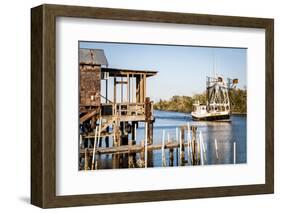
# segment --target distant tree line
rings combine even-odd
[[[191,97],[192,96],[174,96],[168,100],[164,100],[160,99],[159,102],[154,103],[154,109],[159,110],[169,111],[182,112],[191,112],[193,109],[193,104],[197,102],[198,101],[202,104],[206,104],[206,93],[204,92],[200,94],[196,94]],[[246,113],[247,107],[247,93],[246,89],[236,89],[230,91],[231,109],[233,113]]]
[[[246,113],[247,111],[247,90],[245,89],[235,89],[230,91],[231,109],[233,113]]]

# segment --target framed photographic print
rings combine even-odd
[[[31,9],[31,93],[32,97],[31,156],[31,203],[43,208],[184,199],[273,193],[274,189],[274,39],[273,35],[274,23],[272,19],[191,14],[57,5],[42,5]]]

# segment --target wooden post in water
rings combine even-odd
[[[146,122],[149,124],[147,124],[148,128],[147,136],[148,138],[148,144],[153,144],[153,122],[151,121]]]
[[[136,143],[136,130],[137,122],[133,121],[132,124],[132,145],[135,145]],[[133,161],[135,167],[136,159],[136,153],[133,153],[131,154]]]
[[[193,126],[191,126],[192,136],[192,140],[191,144],[192,148],[192,165],[196,165],[197,163],[197,157],[196,142],[196,133],[197,127]]]
[[[176,128],[175,137],[175,141],[176,143],[180,143],[180,147],[181,145],[180,140],[178,136],[178,128]],[[178,148],[176,148],[176,165],[179,166],[179,163],[181,159],[180,158],[178,155]],[[180,148],[179,148],[180,150],[182,149]]]
[[[128,167],[130,168],[134,168],[134,162],[133,155],[129,150],[128,159]],[[133,144],[133,142],[131,139],[128,143],[128,144],[130,148]]]
[[[101,133],[102,123],[101,114],[100,116],[99,123],[99,127],[98,140],[97,145],[96,143],[95,148],[98,144],[100,148],[101,146]],[[99,160],[96,160],[95,165],[95,169],[98,169],[99,165]],[[100,155],[98,156],[99,158],[100,160]],[[95,151],[96,153],[96,150]]]
[[[106,135],[105,140],[106,147],[109,147],[109,137],[107,136]],[[106,130],[107,133],[109,133],[109,127],[107,127]]]
[[[218,149],[217,140],[215,138],[215,149],[217,161],[219,158],[218,153]]]
[[[193,160],[192,150],[191,139],[191,134],[190,125],[188,121],[187,126],[187,143],[188,143],[187,147],[188,163],[190,163],[192,166]]]
[[[165,130],[163,130],[162,141],[162,146],[161,151],[162,149],[162,166],[165,167],[166,167],[165,151]]]
[[[147,149],[148,135],[148,124],[149,123],[145,122],[145,168],[147,168]]]
[[[152,111],[152,102],[151,102],[149,97],[145,97],[146,78],[144,74],[144,79],[143,84],[144,88],[145,106],[145,116],[146,134],[146,148],[148,144],[151,145],[153,144],[153,128]],[[153,167],[153,152],[151,151],[147,152],[147,148],[146,151],[146,166]]]
[[[143,168],[144,166],[145,168],[145,164],[144,160],[145,162],[144,149],[145,143],[142,139],[141,144],[142,150],[140,154],[140,160],[139,167]]]
[[[153,125],[154,127],[153,121],[150,120],[148,123],[148,145],[152,145],[153,143]],[[151,150],[150,152],[149,150],[147,154],[148,158],[148,167],[153,167],[153,151]]]
[[[180,165],[182,166],[184,165],[185,151],[184,143],[185,139],[185,130],[183,126],[180,131]]]
[[[182,128],[181,127],[180,131],[179,138],[180,149],[179,147],[180,153],[180,157],[179,155],[180,160],[179,158],[180,166],[182,164],[181,159],[182,152],[181,154],[182,148],[182,130],[181,132]],[[177,139],[176,141],[178,142]]]
[[[113,146],[115,147],[119,146],[120,137],[119,132],[118,121],[116,120],[114,120],[113,131]],[[115,169],[119,167],[119,155],[117,154],[112,154],[112,168]]]
[[[203,145],[202,134],[200,130],[199,137],[199,143],[198,143],[200,154],[200,159],[201,165],[204,165],[204,161],[203,150]]]
[[[101,166],[100,167],[101,156],[99,152],[96,157],[95,164],[95,170],[98,170]]]
[[[129,138],[128,135],[129,123],[127,122],[121,122],[121,145],[128,145]],[[124,154],[120,154],[120,167],[123,168],[128,168],[128,153],[122,153]]]
[[[86,148],[85,151],[84,164],[84,170],[88,170],[88,148]]]
[[[169,166],[173,166],[174,156],[174,150],[175,149],[171,148],[169,150],[170,155],[169,160]]]
[[[97,143],[97,132],[98,126],[96,126],[95,131],[94,145],[93,149],[92,158],[91,170],[94,170],[95,168],[94,169],[95,165],[95,155]]]
[[[236,142],[234,142],[233,145],[233,163],[236,164]]]
[[[98,140],[97,145],[101,146],[101,135],[102,121],[101,117],[100,116],[99,123],[99,127],[98,136]],[[96,170],[98,166],[98,161],[96,161],[95,168]]]
[[[200,142],[198,138],[196,138],[196,149],[197,161],[197,165],[200,165],[201,163],[201,155],[200,146]]]
[[[207,163],[207,158],[205,146],[203,136],[201,131],[200,132],[201,142],[203,153],[204,159]]]

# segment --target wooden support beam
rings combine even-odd
[[[108,103],[108,79],[106,79],[106,94],[105,95],[106,99],[106,103]]]
[[[123,84],[121,84],[121,104],[123,101]],[[123,77],[121,77],[121,83],[123,81]]]
[[[140,103],[141,102],[140,99],[140,83],[141,79],[140,76],[137,76],[136,79],[136,103]]]
[[[80,124],[81,124],[86,121],[90,119],[95,115],[98,113],[98,109],[95,109],[82,116],[79,120]]]
[[[122,81],[116,81],[116,84],[127,84],[128,82],[129,81],[125,81],[121,80]],[[123,78],[122,76],[121,78]]]
[[[145,101],[146,95],[146,74],[144,74],[143,77],[143,103]]]
[[[144,101],[143,87],[143,75],[141,75],[140,78],[140,102],[143,103]]]
[[[117,96],[116,91],[116,77],[114,77],[114,96],[113,101],[114,99],[114,105],[116,102],[116,94]]]
[[[130,103],[130,78],[128,73],[127,76],[127,102]]]
[[[134,81],[134,74],[132,74],[132,102],[136,102],[136,97],[135,90],[136,92]]]

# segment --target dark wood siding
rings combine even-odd
[[[101,67],[97,65],[80,65],[80,105],[85,106],[96,106],[100,105],[100,96],[99,96],[101,84],[100,82],[101,78]]]

